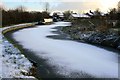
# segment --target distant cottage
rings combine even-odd
[[[85,19],[90,18],[88,15],[76,13],[71,13],[70,17],[68,18],[71,19]]]
[[[52,18],[53,16],[53,21],[55,22],[59,21],[63,21],[64,19],[64,14],[61,12],[53,12],[55,13],[51,13]]]

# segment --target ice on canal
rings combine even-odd
[[[46,25],[38,26],[34,28],[29,28],[18,31],[13,34],[13,36],[23,47],[28,49],[34,51],[36,55],[37,55],[41,58],[49,60],[46,62],[52,66],[58,67],[57,68],[57,73],[62,74],[60,75],[70,76],[72,72],[73,73],[80,73],[80,72],[84,73],[84,72],[98,78],[118,78],[118,55],[113,52],[111,52],[95,46],[82,43],[69,40],[64,40],[52,39],[45,36],[52,35],[59,35],[51,32],[51,31],[55,31],[57,29],[53,29],[54,27],[59,26],[68,26],[71,24],[68,22],[57,22],[55,23],[50,25]]]

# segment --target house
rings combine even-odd
[[[50,14],[53,18],[54,23],[55,22],[59,21],[63,21],[64,19],[64,14],[61,12],[54,12]]]
[[[78,13],[71,13],[70,17],[68,18],[71,19],[86,19],[91,18],[87,15]]]
[[[106,19],[106,15],[105,17],[106,14],[101,12],[99,13],[98,11],[97,15],[94,11],[93,13],[91,10],[87,13],[85,14],[91,18],[97,18],[102,19]]]

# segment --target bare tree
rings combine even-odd
[[[72,13],[74,12],[69,10],[64,12],[64,16],[66,20],[69,19],[69,18],[71,14]]]
[[[45,2],[45,11],[48,12],[49,12],[49,8],[50,6],[48,2]]]
[[[113,9],[109,9],[111,10],[108,12],[110,20],[111,19],[117,19],[117,9],[115,8],[111,8]]]
[[[118,11],[120,14],[120,0],[118,3]]]
[[[99,8],[95,10],[94,13],[95,16],[101,16],[101,12]]]
[[[20,12],[25,12],[26,10],[27,9],[23,6],[20,6],[15,9],[18,10]]]

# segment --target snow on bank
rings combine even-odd
[[[47,38],[46,36],[51,35],[57,35],[49,31],[55,30],[54,27],[59,26],[68,26],[71,24],[67,22],[58,22],[56,23],[51,25],[47,25],[39,26],[35,28],[24,29],[14,33],[13,35],[16,40],[20,42],[24,47],[25,48],[29,49],[35,52],[35,54],[39,56],[41,58],[48,60],[47,62],[52,66],[56,66],[59,74],[61,74],[65,76],[75,77],[77,76],[72,76],[71,73],[79,73],[82,71],[89,74],[94,76],[98,78],[118,78],[118,55],[113,52],[112,52],[99,48],[98,47],[86,44],[72,41],[68,40],[59,40]],[[79,75],[78,77],[80,77]]]
[[[2,79],[2,37],[1,35],[0,37],[0,80]],[[1,28],[0,31],[1,32]],[[1,34],[0,32],[0,36]]]
[[[23,73],[27,74],[30,70],[31,66],[32,68],[32,63],[30,63],[28,59],[23,56],[25,55],[22,55],[18,49],[17,49],[3,37],[1,33],[0,35],[0,39],[1,37],[0,42],[0,52],[1,50],[0,59],[0,70],[1,68],[0,73],[0,79],[5,78],[34,78],[33,76],[29,76],[21,74]]]

